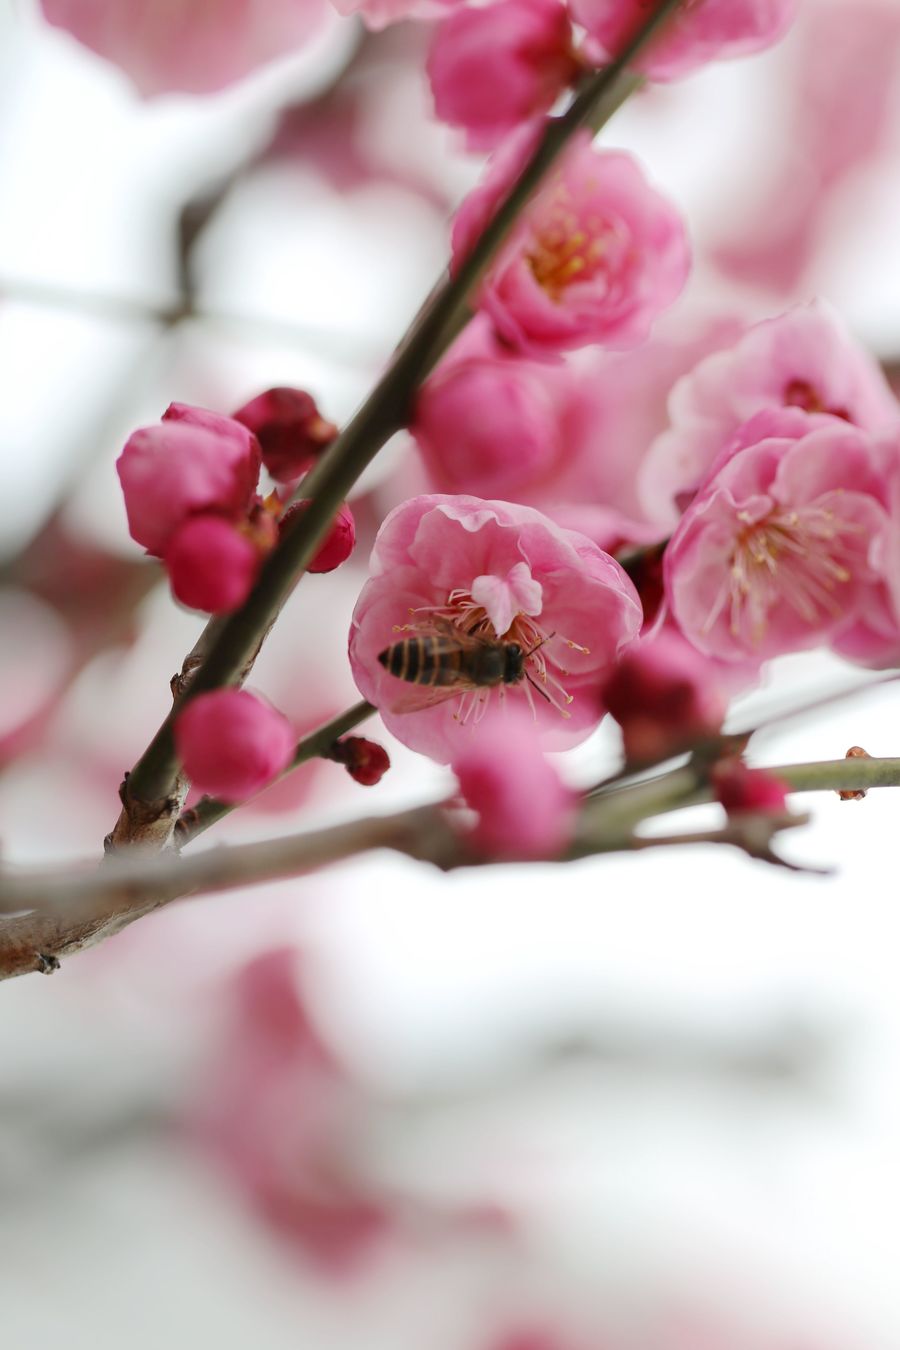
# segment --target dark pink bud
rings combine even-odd
[[[279,482],[290,482],[302,476],[337,435],[337,426],[323,419],[310,393],[289,387],[275,387],[261,394],[244,405],[234,414],[234,418],[254,433],[260,442],[263,462],[272,478]]]
[[[626,759],[631,763],[659,761],[719,732],[727,709],[727,701],[716,681],[712,664],[676,633],[664,631],[651,640],[638,643],[628,649],[601,685],[601,700],[622,729]]]
[[[226,613],[239,607],[247,597],[256,579],[261,561],[261,554],[251,539],[229,521],[219,516],[203,515],[191,518],[177,530],[168,547],[164,559],[175,598],[188,607],[211,613]]]
[[[176,749],[188,776],[198,790],[230,802],[240,801],[258,791],[275,778],[286,768],[294,753],[295,735],[287,719],[268,703],[247,691],[228,688],[200,695],[191,701],[177,719],[175,726]]]
[[[355,521],[349,505],[343,503],[335,518],[331,531],[308,566],[307,571],[311,573],[326,573],[334,570],[349,558],[355,544]],[[282,529],[310,504],[306,501],[300,501],[292,505],[281,519]]]
[[[716,798],[730,815],[749,813],[758,813],[782,815],[787,811],[787,795],[789,790],[786,784],[765,769],[750,769],[741,759],[725,760],[717,766],[712,778],[712,785]]]
[[[123,492],[131,536],[153,554],[162,555],[176,529],[191,515],[210,511],[235,517],[243,516],[251,502],[260,470],[260,454],[257,440],[238,424],[200,410],[203,420],[169,418],[159,424],[135,431],[127,442],[116,464]],[[233,430],[216,429],[212,420],[228,423]]]
[[[353,779],[364,786],[373,786],[377,784],[390,767],[390,759],[383,746],[364,738],[348,736],[336,742],[326,756],[333,761],[342,764]]]

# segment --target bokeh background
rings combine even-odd
[[[900,1346],[900,1057],[898,795],[884,791],[855,806],[824,793],[804,800],[814,818],[785,845],[794,861],[832,868],[827,877],[779,872],[728,853],[697,850],[447,876],[379,854],[307,879],[173,906],[45,979],[32,976],[0,988],[0,1302],[4,1346],[313,1348],[327,1350],[883,1350]],[[482,167],[432,115],[422,69],[428,26],[405,23],[375,36],[332,14],[309,44],[217,95],[140,98],[125,75],[45,24],[32,0],[0,0],[0,837],[5,860],[36,863],[94,856],[116,816],[118,783],[166,712],[169,679],[200,630],[128,537],[112,464],[127,435],[176,399],[228,411],[274,383],[308,387],[335,422],[354,410],[447,260],[449,215]],[[803,0],[801,22],[779,49],[638,96],[603,136],[635,151],[688,216],[698,264],[686,301],[761,318],[822,294],[889,368],[900,352],[900,5],[896,0]],[[305,728],[355,700],[344,650],[349,617],[378,520],[422,479],[409,443],[398,437],[365,476],[354,502],[362,542],[351,565],[302,584],[258,663],[252,682]],[[395,767],[370,793],[320,763],[219,827],[209,840],[262,837],[434,798],[448,787],[444,773],[387,739]],[[759,763],[838,757],[855,742],[878,754],[900,754],[896,687],[887,684],[780,723],[753,744]],[[861,673],[819,654],[778,663],[735,721],[861,685]],[[616,733],[606,727],[563,763],[574,781],[588,782],[616,762]]]

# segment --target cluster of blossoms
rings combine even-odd
[[[259,396],[230,416],[179,403],[170,404],[159,424],[138,430],[129,438],[117,462],[131,536],[165,564],[175,597],[187,606],[214,614],[231,612],[245,601],[265,560],[295,512],[303,510],[302,501],[289,505],[294,486],[336,434],[336,428],[321,417],[312,399],[303,391],[277,387]],[[318,572],[332,571],[350,556],[355,542],[354,520],[348,505],[339,510],[331,532],[307,570]],[[257,490],[263,465],[276,485],[264,499]]]
[[[454,768],[463,800],[478,816],[468,839],[476,851],[503,858],[557,856],[572,836],[574,800],[542,755],[583,741],[609,710],[622,728],[626,762],[636,768],[719,736],[731,693],[754,681],[769,658],[822,644],[866,665],[900,661],[900,411],[878,368],[824,304],[811,303],[751,327],[738,313],[720,313],[693,323],[666,317],[689,277],[690,253],[683,221],[629,154],[595,148],[586,132],[575,135],[509,233],[472,296],[476,316],[419,392],[409,425],[433,491],[400,503],[382,524],[350,629],[350,662],[357,685],[398,740]],[[229,418],[173,404],[159,426],[134,433],[119,463],[132,535],[165,562],[177,598],[212,613],[241,605],[280,533],[305,504],[287,505],[299,479],[335,433],[305,394],[271,390]],[[488,6],[456,6],[438,25],[427,65],[438,115],[465,130],[470,146],[495,149],[483,181],[462,204],[453,224],[452,269],[458,274],[535,150],[546,110],[587,65],[607,63],[631,40],[653,7],[639,0],[500,0]],[[194,700],[180,720],[180,751],[191,775],[217,794],[238,800],[287,767],[293,746],[275,711],[235,690]],[[712,58],[747,54],[776,41],[794,18],[795,0],[690,0],[641,57],[640,68],[654,80],[679,78]],[[762,788],[736,764],[725,764],[716,780],[727,810],[783,808],[782,786]],[[310,570],[328,570],[350,554],[353,517],[342,513]],[[335,757],[362,781],[378,780],[381,754],[346,741]],[[375,26],[420,10],[405,0],[352,4]],[[236,740],[228,753],[218,731],[227,702]],[[261,463],[277,485],[265,498],[256,491]]]

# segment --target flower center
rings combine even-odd
[[[593,279],[604,264],[609,261],[608,254],[616,233],[614,227],[594,214],[582,221],[572,205],[569,192],[563,184],[559,184],[542,211],[526,260],[537,282],[553,300],[559,300],[567,287],[574,282]]]
[[[729,568],[703,630],[708,633],[725,608],[729,610],[731,634],[749,645],[758,645],[768,628],[771,611],[786,603],[804,623],[814,627],[841,617],[844,609],[835,592],[852,580],[853,538],[863,533],[863,526],[837,517],[833,511],[814,503],[800,510],[777,509],[761,520],[754,520],[746,511],[737,514],[742,526],[731,556]]]
[[[846,421],[852,421],[850,414],[845,408],[831,408],[826,405],[823,397],[816,387],[807,381],[799,379],[793,379],[785,387],[783,395],[785,407],[796,407],[808,413],[826,413]]]

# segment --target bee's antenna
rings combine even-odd
[[[535,681],[527,671],[525,671],[525,677],[532,687],[554,707],[553,702],[549,695]],[[547,641],[546,637],[543,641]]]
[[[555,631],[544,637],[534,646],[523,654],[523,659],[527,659],[553,638],[556,636]]]

